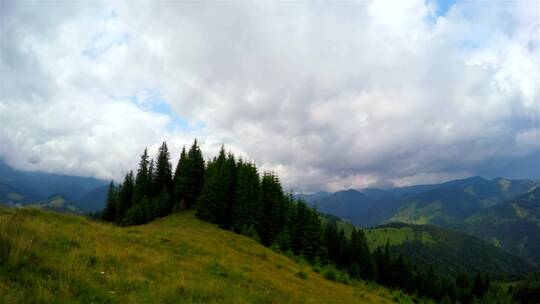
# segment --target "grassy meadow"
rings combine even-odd
[[[411,302],[408,297],[375,285],[356,282],[351,285],[336,283],[311,270],[310,266],[293,260],[264,247],[249,238],[226,231],[196,219],[192,212],[175,214],[143,226],[117,227],[81,217],[31,209],[0,209],[0,303],[376,303]]]

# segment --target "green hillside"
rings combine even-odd
[[[25,206],[42,210],[55,211],[63,213],[74,214],[83,214],[84,212],[75,205],[67,200],[60,196],[56,196],[47,200],[46,200],[31,204]]]
[[[260,245],[251,239],[217,228],[213,225],[197,220],[192,212],[178,213],[145,225],[123,228],[92,221],[86,218],[31,209],[0,209],[0,303],[228,303],[391,303],[397,296],[383,288],[357,283],[353,286],[336,283],[325,279],[305,265],[299,264]]]
[[[498,206],[511,198],[531,190],[540,185],[538,181],[520,180],[512,180],[500,178],[489,180],[479,177],[474,177],[466,179],[452,181],[438,185],[433,189],[405,197],[403,206],[394,214],[383,222],[399,222],[415,224],[430,224],[459,229],[465,219],[494,206]]]
[[[509,200],[505,203],[485,210],[466,219],[462,229],[467,232],[482,238],[515,254],[520,256],[536,265],[540,265],[540,188],[535,188],[534,190]]]
[[[391,252],[397,254],[401,253],[411,261],[413,265],[425,270],[433,267],[436,273],[456,274],[463,271],[472,274],[478,272],[486,272],[496,276],[501,276],[529,271],[530,267],[523,261],[517,257],[509,254],[503,250],[473,237],[457,232],[429,225],[411,225],[397,223],[366,230],[365,235],[371,250],[385,245],[388,239]]]
[[[398,223],[392,223],[381,226],[364,230],[367,242],[371,252],[378,247],[384,247],[388,241],[392,252],[397,255],[401,253],[420,269],[426,271],[432,266],[437,273],[456,274],[460,271],[472,274],[479,272],[488,272],[493,275],[500,276],[529,271],[531,266],[520,259],[489,243],[462,233],[430,225],[421,225]],[[323,219],[334,223],[349,236],[354,227],[352,224],[335,216],[323,214]]]

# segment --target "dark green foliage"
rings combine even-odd
[[[260,226],[259,236],[260,234],[262,244],[266,246],[270,246],[281,232],[287,221],[287,216],[288,210],[287,201],[283,193],[279,179],[277,176],[271,173],[264,173],[261,184],[261,205],[262,211],[260,221]]]
[[[375,266],[371,255],[368,248],[364,233],[362,230],[358,230],[354,229],[352,233],[347,250],[348,250],[349,261],[348,262],[349,268],[349,272],[353,277],[357,277],[362,278],[368,280],[372,280],[375,278],[376,272]]]
[[[513,301],[517,303],[528,304],[539,303],[540,299],[540,275],[535,275],[537,276],[530,277],[523,281],[518,283],[511,291]]]
[[[486,272],[495,277],[524,273],[531,270],[529,265],[524,261],[500,248],[487,243],[477,238],[459,232],[430,225],[416,225],[397,223],[392,223],[367,230],[368,240],[374,241],[382,235],[393,237],[393,241],[390,250],[393,255],[401,254],[409,259],[419,270],[426,271],[433,266],[435,273],[444,273],[454,277],[460,272],[466,272],[470,277],[478,272]]]
[[[471,292],[471,296],[476,299],[482,299],[487,293],[491,287],[489,276],[484,274],[478,273],[475,277],[472,285]]]
[[[186,152],[185,147],[183,147],[180,156],[175,172],[173,180],[174,186],[174,193],[173,197],[174,205],[174,209],[182,209],[187,208],[186,197],[187,187],[187,182],[189,178],[188,169],[188,161]]]
[[[147,149],[145,149],[139,163],[139,166],[135,180],[134,190],[132,200],[132,205],[136,205],[142,201],[147,194],[147,185],[149,184],[151,176],[150,176],[148,171],[149,169],[149,158],[148,154]]]
[[[134,182],[133,173],[130,171],[125,177],[123,184],[119,187],[118,201],[117,206],[115,210],[115,220],[116,224],[120,224],[122,221],[126,213],[132,205],[132,199],[134,188]]]
[[[195,203],[202,191],[204,182],[205,166],[203,156],[196,139],[187,154],[184,147],[182,150],[181,155],[174,176],[174,189],[173,198],[174,204],[177,209],[190,209]]]
[[[165,189],[169,194],[172,193],[172,166],[170,162],[170,156],[166,142],[163,142],[159,149],[155,166],[155,170],[153,178],[153,184],[152,195],[158,195]]]
[[[118,191],[113,182],[111,181],[109,186],[106,204],[104,209],[102,213],[102,219],[105,221],[115,222],[116,213],[116,209],[118,204]]]
[[[283,234],[288,233],[291,243],[291,250],[296,255],[303,256],[310,261],[314,261],[319,254],[321,243],[321,225],[319,217],[315,210],[308,208],[306,204],[302,201],[294,202],[289,200],[290,210],[288,215],[287,228]],[[282,239],[285,236],[281,236]]]
[[[232,211],[232,229],[237,232],[241,232],[249,227],[256,227],[261,216],[260,211],[261,188],[259,175],[254,164],[241,162],[238,163],[236,187],[236,194]]]
[[[343,241],[345,240],[342,238],[340,238],[340,233],[338,232],[336,224],[330,222],[326,224],[323,235],[323,240],[325,255],[324,257],[326,261],[331,262],[338,264],[341,256],[342,249],[344,246]]]
[[[228,158],[223,147],[218,156],[209,162],[204,179],[203,189],[199,201],[197,216],[202,219],[217,224],[223,228],[230,227],[231,208],[229,208],[231,199],[228,195],[233,191],[230,188],[234,186],[234,180],[231,179],[235,173],[228,171],[233,170],[230,157]]]
[[[201,193],[204,181],[205,165],[201,150],[198,145],[197,140],[195,140],[187,155],[188,162],[187,163],[187,172],[189,177],[187,181],[187,185],[185,195],[185,200],[186,208],[190,208],[194,204]]]

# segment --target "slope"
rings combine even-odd
[[[328,281],[305,265],[299,264],[262,246],[250,239],[221,229],[196,219],[191,212],[177,214],[158,220],[146,225],[121,228],[89,220],[85,218],[31,209],[0,209],[0,303],[44,302],[155,303],[378,303],[391,303],[391,297],[385,289],[367,286],[360,283],[354,287]]]
[[[366,189],[361,192],[356,190],[348,190],[340,191],[324,196],[318,195],[306,196],[302,196],[309,204],[316,207],[320,211],[338,216],[349,220],[356,225],[362,227],[367,227],[375,225],[384,219],[392,215],[401,205],[400,201],[396,200],[391,194],[386,191],[377,189]]]
[[[504,203],[507,199],[526,192],[540,184],[539,182],[527,180],[512,180],[501,178],[497,178],[490,180],[480,177],[472,177],[465,179],[451,181],[427,188],[423,191],[417,193],[405,195],[402,199],[404,203],[397,213],[388,218],[385,222],[401,222],[419,224],[433,224],[445,227],[460,229],[462,221],[471,216],[488,208]],[[394,193],[401,190],[397,189],[390,192]]]
[[[24,207],[34,208],[42,210],[56,211],[57,212],[72,214],[83,214],[84,212],[77,207],[77,206],[65,199],[60,196],[56,196],[49,199],[27,205]]]
[[[461,228],[466,232],[475,235],[484,239],[513,253],[522,257],[538,266],[540,265],[540,186],[529,192],[521,195],[509,200],[503,204],[492,207],[470,217],[465,220],[465,225]]]
[[[503,276],[526,272],[530,270],[530,266],[519,258],[508,253],[501,249],[474,237],[458,232],[429,225],[413,225],[398,223],[395,223],[364,230],[371,251],[380,246],[384,246],[389,240],[390,250],[393,254],[402,254],[406,257],[415,265],[421,269],[427,270],[431,267],[438,273],[443,273],[455,275],[459,272],[465,272],[472,274],[479,272],[486,272],[495,276]]]

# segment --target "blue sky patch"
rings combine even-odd
[[[171,119],[167,129],[169,132],[188,131],[194,131],[202,129],[207,126],[203,123],[190,124],[190,123],[187,119],[176,114],[167,101],[163,98],[158,90],[154,89],[144,90],[139,96],[131,96],[130,100],[140,108],[146,111],[162,114],[167,116]]]

